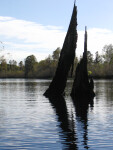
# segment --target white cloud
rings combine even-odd
[[[49,54],[58,47],[61,47],[63,43],[63,39],[64,39],[66,33],[62,30],[62,27],[52,26],[44,26],[40,24],[36,24],[38,23],[22,20],[18,20],[14,18],[8,17],[0,17],[0,35],[1,41],[4,41],[6,49],[10,51],[12,54],[12,50],[16,52],[20,52],[22,57],[23,55],[26,57],[25,53],[26,54],[29,53],[29,52],[34,54],[38,53],[40,55],[39,60],[44,59],[45,54],[45,53]],[[18,57],[18,59],[21,58],[21,57]],[[43,52],[44,54],[42,54]],[[13,53],[12,55],[14,55]]]
[[[95,54],[96,51],[99,51],[99,53],[102,53],[102,48],[103,50],[104,45],[109,44],[113,44],[113,31],[106,29],[94,28],[90,28],[92,29],[88,29],[88,50],[92,52],[91,53]],[[81,51],[83,52],[84,46],[84,31],[78,31],[78,40],[77,49],[77,53],[78,55],[82,54]]]
[[[58,47],[62,47],[66,32],[64,31],[62,27],[52,26],[50,25],[46,26],[33,22],[23,20],[19,20],[15,18],[9,17],[4,17],[0,16],[0,41],[4,41],[6,53],[10,53],[13,59],[20,61],[27,57],[28,55],[33,54],[36,56],[38,61],[45,58],[46,57],[54,50]],[[107,44],[113,44],[113,31],[107,30],[108,29],[93,28],[89,28],[88,31],[88,50],[90,50],[93,54],[97,51],[101,52],[104,45]],[[81,55],[83,53],[84,45],[84,31],[78,31],[78,36],[77,49],[76,51],[77,55]]]
[[[6,17],[6,21],[4,16],[4,22],[3,20],[2,22],[3,18],[2,16],[2,20],[0,16],[0,35],[5,36],[8,38],[14,38],[18,40],[23,40],[24,43],[32,43],[41,45],[39,46],[41,49],[43,44],[44,46],[45,44],[46,48],[52,48],[56,46],[60,43],[61,45],[62,40],[62,36],[63,38],[65,34],[59,27],[49,26],[43,26],[43,25],[28,21],[20,20],[18,20],[14,18],[10,18]],[[52,43],[51,40],[51,39],[53,39]]]

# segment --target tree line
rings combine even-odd
[[[0,77],[3,78],[51,78],[54,76],[58,62],[60,54],[61,49],[59,48],[58,48],[54,51],[53,51],[52,55],[50,55],[46,58],[45,59],[38,62],[35,56],[33,55],[26,57],[24,62],[22,61],[20,61],[17,65],[17,61],[15,60],[10,60],[8,63],[4,57],[1,57],[0,62]],[[105,45],[102,50],[102,54],[99,54],[98,51],[96,52],[94,56],[93,55],[90,51],[87,52],[88,68],[88,74],[95,78],[113,78],[113,45],[111,44],[107,45]],[[74,62],[74,66],[73,77],[77,65],[80,61],[81,60],[81,56],[79,59],[76,55]],[[71,72],[70,70],[68,77],[71,77]]]

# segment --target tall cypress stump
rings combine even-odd
[[[84,97],[82,98],[86,97],[90,98],[95,96],[93,89],[94,89],[94,83],[92,78],[90,77],[88,77],[87,62],[87,35],[86,26],[85,29],[85,36],[84,45],[84,49],[83,56],[80,62],[77,66],[75,74],[75,77],[71,93],[72,98],[75,99],[77,97]]]
[[[48,97],[54,95],[63,95],[66,84],[68,73],[71,67],[73,68],[73,65],[75,56],[75,52],[77,40],[77,8],[74,3],[74,6],[73,11],[69,27],[67,33],[66,37],[65,38],[63,46],[61,51],[59,60],[55,75],[53,78],[52,82],[51,82],[49,87],[44,94],[44,95]]]

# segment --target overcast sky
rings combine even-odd
[[[0,43],[0,48],[4,47],[4,51],[0,54],[4,53],[8,59],[14,59],[19,61],[24,60],[27,56],[32,54],[36,56],[38,61],[45,58],[50,54],[58,47],[62,47],[63,43],[68,27],[72,13],[74,2],[74,0],[0,0],[0,41],[3,43]],[[94,55],[96,51],[102,52],[102,49],[105,44],[113,44],[113,0],[107,0],[109,1],[103,0],[76,0],[76,2],[78,13],[77,15],[78,19],[78,39],[77,48],[76,52],[78,56],[83,53],[83,49],[84,29],[87,25],[88,33],[88,48]]]

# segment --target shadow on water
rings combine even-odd
[[[82,135],[81,139],[82,137],[82,143],[83,141],[82,145],[84,146],[84,149],[89,149],[88,144],[88,115],[87,117],[89,108],[89,106],[92,110],[94,105],[93,100],[94,99],[83,98],[85,99],[81,98],[77,98],[73,100],[73,103],[75,107],[76,115],[76,120],[78,124],[78,126],[79,126],[83,127],[81,129]]]
[[[49,97],[49,100],[51,104],[54,109],[55,112],[58,117],[59,126],[61,130],[59,133],[61,140],[62,143],[64,147],[63,149],[72,150],[78,150],[80,145],[81,145],[85,148],[82,149],[89,149],[88,142],[88,112],[89,108],[93,109],[93,99],[84,98],[77,98],[73,100],[72,99],[75,109],[76,118],[74,118],[74,112],[71,113],[71,118],[70,116],[66,105],[66,101],[65,101],[64,97],[60,96],[58,97]],[[80,131],[79,129],[80,127]]]
[[[61,96],[60,96],[56,98],[54,97],[50,97],[49,100],[56,113],[56,114],[58,117],[58,121],[60,124],[59,126],[61,130],[61,134],[60,132],[59,134],[61,138],[61,141],[64,147],[62,148],[64,149],[71,150],[75,150],[79,149],[77,147],[77,140],[74,126],[75,124],[73,117],[73,113],[72,116],[69,120],[69,115],[67,109],[66,103],[63,97]]]

